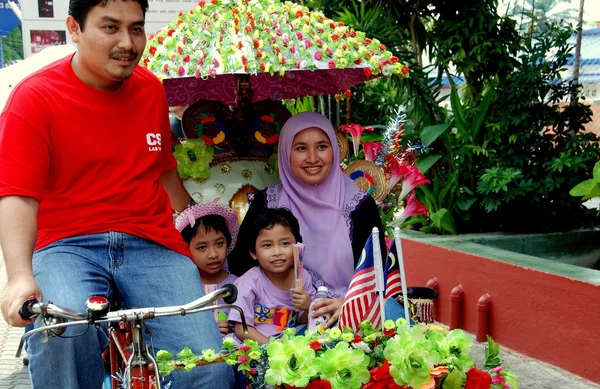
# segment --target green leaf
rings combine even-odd
[[[451,178],[446,183],[442,188],[438,196],[438,201],[441,205],[443,203],[442,202],[445,198],[449,190],[453,187],[457,177],[457,172],[453,173]]]
[[[422,142],[424,146],[429,146],[440,136],[450,128],[451,123],[443,123],[437,125],[429,126],[425,127],[421,132],[420,137]]]
[[[363,133],[363,135],[361,137],[361,141],[364,142],[379,142],[383,140],[383,134],[379,133]]]
[[[459,131],[465,134],[469,133],[467,124],[465,118],[463,108],[458,92],[455,87],[452,87],[451,94],[451,105],[454,116],[454,119]]]
[[[600,161],[598,161],[595,165],[593,171],[593,177],[596,181],[600,181]]]
[[[441,157],[441,155],[437,154],[429,154],[424,157],[418,159],[415,165],[419,170],[421,173],[425,174]]]
[[[434,234],[438,231],[437,230],[435,226],[425,226],[421,228],[420,231],[424,233]]]
[[[443,383],[442,389],[460,389],[462,388],[463,380],[457,368],[447,375]]]
[[[190,358],[195,356],[191,349],[190,348],[186,346],[184,349],[177,354],[177,357],[180,359]]]
[[[582,182],[575,186],[569,193],[571,196],[576,197],[586,196],[590,193],[591,193],[594,187],[594,186],[598,185],[598,181],[594,179],[590,179]]]
[[[479,132],[486,118],[489,107],[492,100],[495,94],[495,88],[489,88],[485,94],[479,107],[480,111],[475,120],[474,125],[472,129],[473,133],[473,138],[476,139],[478,138]]]
[[[452,234],[456,234],[456,230],[453,218],[448,210],[444,208],[442,208],[436,212],[431,214],[429,218],[433,221],[434,225],[440,229],[446,230]]]
[[[596,197],[600,197],[600,182],[597,182],[591,189],[589,193],[585,195],[582,199],[583,201]]]
[[[460,209],[464,211],[468,211],[473,204],[476,200],[475,198],[471,198],[471,199],[457,201],[457,205],[459,208]]]

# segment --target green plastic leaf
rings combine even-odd
[[[594,179],[590,179],[582,182],[577,185],[569,192],[571,196],[576,197],[578,197],[587,196],[599,182],[598,181]]]
[[[177,357],[180,359],[190,358],[195,356],[191,349],[190,348],[186,346],[184,349],[177,354]]]
[[[429,154],[424,157],[417,160],[416,165],[420,172],[424,174],[441,158],[441,155],[437,154]]]
[[[448,210],[444,208],[442,208],[435,212],[430,215],[430,219],[433,221],[434,225],[440,229],[444,229],[452,234],[456,234],[456,230],[453,218]]]
[[[595,165],[593,171],[593,176],[595,180],[600,182],[600,161],[598,161]]]
[[[443,123],[437,125],[429,126],[425,127],[421,132],[420,137],[422,142],[424,146],[429,146],[440,136],[450,128],[450,123]]]
[[[460,389],[462,388],[463,380],[458,370],[456,369],[455,369],[447,375],[443,383],[442,389]]]
[[[167,361],[173,357],[173,354],[165,350],[159,350],[156,355],[155,359],[158,361]]]
[[[158,365],[159,371],[161,376],[166,377],[164,376],[169,376],[172,371],[174,370],[174,366],[164,361],[162,361],[158,363]]]

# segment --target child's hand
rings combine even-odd
[[[311,302],[311,298],[309,294],[303,289],[293,288],[292,291],[293,293],[292,298],[292,302],[296,310],[301,311],[308,311]]]
[[[217,322],[221,335],[224,336],[228,334],[233,332],[233,330],[231,326],[228,321],[224,320],[226,321],[217,321]]]

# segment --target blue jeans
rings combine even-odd
[[[117,291],[125,309],[135,307],[156,307],[183,304],[203,296],[203,288],[197,268],[190,259],[153,242],[118,232],[109,232],[100,234],[72,237],[58,241],[34,253],[32,265],[35,278],[42,291],[44,300],[84,313],[86,299],[96,294],[110,299]],[[104,332],[93,327],[78,326],[68,328],[61,338],[50,338],[47,343],[43,343],[43,334],[36,334],[28,340],[29,368],[32,384],[35,389],[55,388],[74,389],[101,388],[104,374],[101,351],[107,344],[107,338]],[[156,351],[164,349],[175,354],[188,345],[197,355],[205,348],[220,349],[222,342],[212,311],[192,315],[158,318],[145,322],[151,330]],[[171,380],[170,389],[207,388],[230,388],[233,384],[232,368],[224,363],[195,368],[191,372],[175,371],[163,381],[163,387]]]

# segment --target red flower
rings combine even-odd
[[[370,38],[366,38],[364,41],[364,42],[366,45],[370,44],[372,40]]]
[[[390,366],[387,360],[379,367],[377,367],[370,370],[371,378],[369,382],[362,387],[365,389],[400,389],[404,388],[395,383],[392,377],[389,372]]]
[[[335,27],[335,23],[332,22],[329,24],[330,28],[335,29],[336,25]]]
[[[164,40],[164,37],[160,36],[157,38],[157,39],[160,44],[162,44]]]
[[[391,338],[392,337],[396,334],[396,333],[395,329],[391,329],[391,330],[384,329],[383,334],[384,332],[384,335]]]
[[[344,95],[347,97],[345,98],[350,98],[351,96],[351,92],[350,90],[346,90],[344,93]]]
[[[183,23],[183,20],[179,19],[177,21],[177,25],[181,25],[179,24]]]
[[[317,351],[321,349],[322,347],[321,343],[319,341],[315,340],[314,340],[310,342],[309,345],[313,350]]]
[[[150,46],[149,50],[149,54],[152,55],[154,55],[155,54],[157,49],[155,48],[157,47],[151,46]]]
[[[190,56],[188,55],[186,55],[183,59],[184,62],[186,63],[190,62]]]
[[[402,74],[406,74],[410,71],[409,70],[408,66],[404,65],[401,70]]]
[[[200,1],[198,4],[198,6],[202,7],[203,5],[204,7],[205,3],[204,1]]]
[[[363,71],[366,76],[368,77],[372,75],[372,72],[370,68],[369,67],[365,67]]]
[[[488,372],[476,369],[477,368],[471,368],[466,374],[467,377],[465,385],[465,389],[489,389],[491,385],[492,381],[491,377]]]
[[[362,341],[362,337],[358,335],[355,335],[354,338],[353,343],[358,343]]]
[[[301,18],[303,16],[303,12],[301,11],[297,11],[295,15],[297,19],[298,18]]]
[[[143,61],[144,65],[147,67],[148,64],[150,60],[148,59],[150,58],[145,58]]]
[[[252,31],[252,27],[248,25],[244,27],[244,28],[247,33],[251,33]]]
[[[254,44],[255,48],[259,48],[260,44],[260,43],[257,39],[253,39],[253,46]]]
[[[331,38],[333,41],[337,41],[340,37],[339,35],[334,33],[334,34],[331,35]]]
[[[240,347],[240,350],[246,352],[250,350],[251,348],[251,347],[247,345],[244,345]]]
[[[175,31],[175,29],[169,29],[167,34],[168,36],[172,36],[172,35]]]
[[[382,44],[379,46],[380,50],[384,51],[382,50],[386,50],[386,46]]]
[[[396,63],[398,62],[398,58],[396,56],[392,56],[391,61],[392,63]]]
[[[350,30],[350,35],[352,38],[356,37],[356,32],[352,30],[351,32]]]
[[[338,24],[336,24],[340,27],[343,27],[344,25],[344,23],[342,22],[338,22]]]
[[[155,36],[155,34],[151,34],[148,38],[148,40],[153,40]]]

